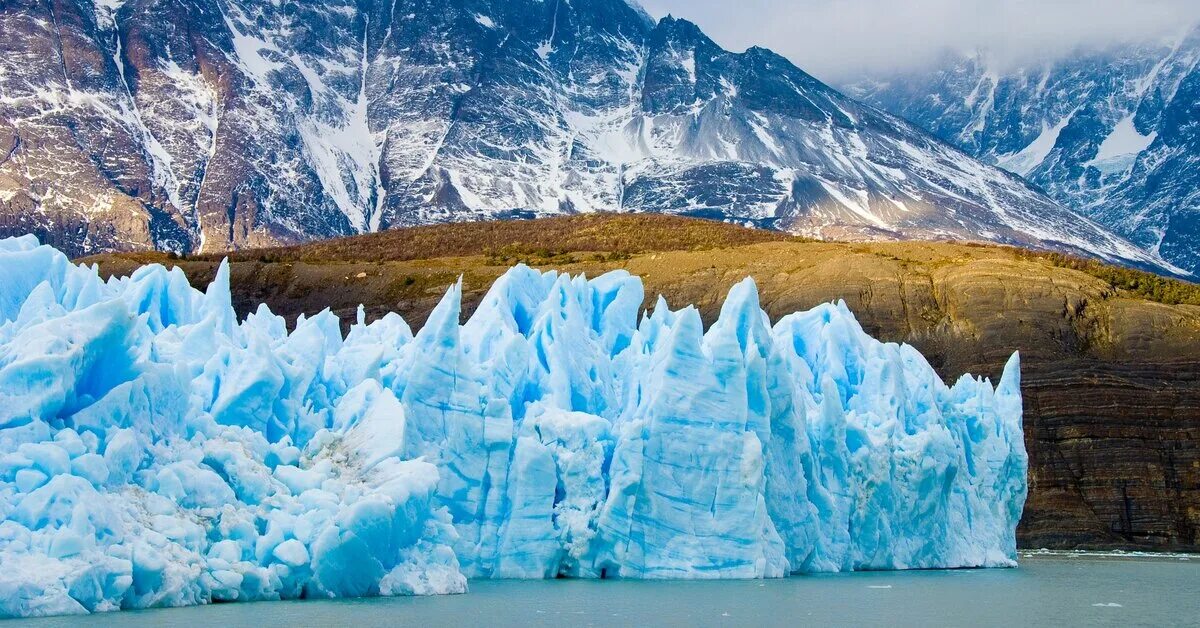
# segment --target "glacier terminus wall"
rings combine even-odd
[[[644,313],[642,281],[621,271],[590,279],[517,266],[499,278],[466,324],[460,322],[461,286],[452,286],[418,334],[394,313],[367,325],[362,314],[346,336],[330,312],[299,320],[292,331],[264,306],[240,322],[231,306],[226,266],[205,293],[192,288],[181,270],[151,266],[109,281],[27,236],[0,243],[0,617],[309,597],[463,593],[470,578],[776,578],[792,573],[890,569],[1013,566],[1016,558],[1015,531],[1027,493],[1018,357],[1011,359],[998,386],[966,375],[949,388],[915,349],[869,338],[844,304],[826,304],[770,324],[750,278],[732,289],[716,322],[706,331],[695,308],[672,310],[664,300]]]

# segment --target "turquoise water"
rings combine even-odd
[[[114,613],[84,618],[59,618],[0,622],[3,628],[99,627],[284,626],[574,626],[629,625],[698,626],[892,625],[907,626],[1026,626],[1033,625],[1142,626],[1200,626],[1200,557],[1132,558],[1039,556],[1024,558],[1018,569],[864,573],[797,577],[772,581],[670,582],[590,581],[472,581],[470,593],[462,596],[214,605],[196,608]]]

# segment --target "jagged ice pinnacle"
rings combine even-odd
[[[998,387],[967,376],[948,388],[915,348],[872,340],[843,304],[828,304],[769,323],[751,279],[734,286],[716,322],[706,332],[696,308],[672,311],[663,300],[639,320],[644,294],[641,280],[619,270],[591,280],[517,266],[498,279],[469,320],[460,325],[461,284],[452,287],[416,336],[396,313],[366,325],[362,312],[346,337],[330,312],[299,320],[293,332],[264,306],[239,323],[231,304],[227,265],[204,294],[191,288],[181,270],[151,266],[111,281],[29,237],[0,242],[0,617],[306,597],[461,593],[470,578],[755,578],[864,569],[1007,566],[1015,563],[1015,532],[1027,491],[1018,359],[1012,358]]]

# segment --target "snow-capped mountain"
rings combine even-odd
[[[1200,106],[1200,25],[1177,36],[1154,42],[1121,45],[1102,50],[1083,51],[1059,61],[1033,66],[1003,63],[984,53],[949,54],[934,68],[906,75],[860,81],[845,87],[850,94],[905,118],[977,157],[1028,178],[1061,203],[1079,211],[1189,271],[1200,270]]]
[[[905,122],[848,98],[765,49],[725,52],[686,20],[655,20],[625,0],[335,0],[319,3],[273,3],[260,0],[61,0],[51,3],[7,2],[1,8],[0,79],[0,179],[0,232],[34,232],[72,253],[145,247],[215,250],[349,234],[428,222],[591,211],[655,211],[724,218],[826,237],[976,239],[1082,252],[1141,266],[1162,267],[1161,260],[1065,209],[1017,178],[973,159]]]

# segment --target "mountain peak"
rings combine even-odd
[[[650,38],[655,41],[702,42],[706,45],[716,47],[715,43],[694,23],[685,19],[673,17],[669,14],[657,22]]]

